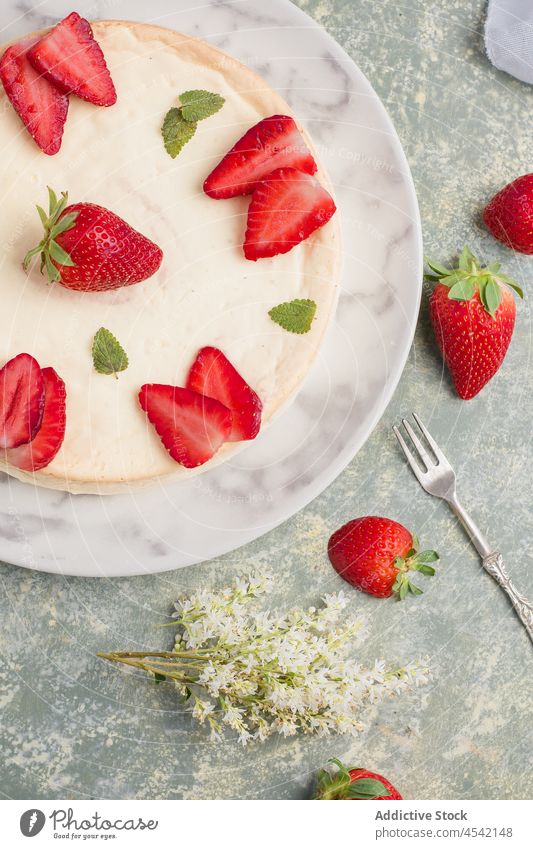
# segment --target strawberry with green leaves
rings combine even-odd
[[[315,799],[322,800],[399,800],[403,798],[389,780],[381,775],[361,768],[347,768],[339,759],[331,758],[329,762],[335,765],[339,769],[332,775],[328,769],[320,770],[317,777],[317,783]]]
[[[464,399],[470,399],[477,395],[500,368],[509,346],[514,329],[516,309],[512,289],[523,297],[521,287],[511,278],[500,271],[500,264],[495,261],[484,267],[466,246],[459,256],[458,268],[450,269],[431,260],[426,260],[430,270],[426,275],[426,279],[436,284],[430,298],[430,317],[439,348],[450,371],[458,395]]]
[[[331,537],[328,544],[328,554],[332,565],[341,577],[361,591],[382,598],[396,595],[401,601],[410,593],[420,595],[423,591],[412,583],[409,573],[415,571],[428,576],[435,575],[435,569],[430,564],[438,560],[440,556],[433,550],[418,552],[419,544],[417,537],[396,521],[384,517],[367,516],[351,520],[336,531]]]

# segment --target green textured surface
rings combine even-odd
[[[65,578],[2,565],[1,650],[5,662],[0,676],[2,795],[14,798],[219,798],[306,798],[313,772],[332,755],[387,773],[407,798],[525,798],[533,793],[531,766],[531,646],[502,592],[481,570],[478,559],[445,506],[425,496],[404,466],[391,438],[390,424],[413,409],[420,412],[457,466],[464,501],[500,548],[517,584],[532,596],[531,557],[533,522],[531,507],[531,301],[520,304],[514,337],[503,369],[477,400],[462,403],[453,395],[430,336],[425,295],[420,324],[403,378],[380,425],[344,474],[305,510],[274,532],[237,552],[202,566],[156,576],[114,580]],[[425,582],[425,596],[399,604],[351,594],[351,607],[369,617],[370,635],[364,654],[402,661],[429,653],[435,677],[429,688],[385,704],[369,716],[369,731],[357,739],[277,741],[243,750],[230,741],[213,746],[176,703],[171,689],[142,683],[94,659],[97,649],[164,644],[166,632],[154,631],[153,624],[166,618],[178,592],[198,586],[219,586],[250,565],[275,572],[282,597],[307,604],[342,585],[324,555],[329,533],[347,518],[368,513],[386,514],[417,530],[423,541],[443,554],[438,576]],[[364,71],[389,110],[411,163],[420,203],[427,254],[447,260],[466,241],[485,258],[499,258],[527,291],[533,260],[501,249],[479,226],[479,210],[493,191],[513,176],[530,170],[532,89],[492,69],[483,53],[483,0],[452,0],[446,3],[387,0],[300,0],[299,4],[338,40]]]

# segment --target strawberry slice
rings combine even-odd
[[[227,441],[253,440],[259,432],[261,423],[262,403],[259,397],[219,349],[207,346],[200,350],[190,370],[187,381],[187,388],[219,401],[232,411],[232,427]]]
[[[39,364],[32,356],[26,353],[21,353],[6,363],[0,371],[0,449],[10,449],[30,442],[40,427],[43,414],[45,392],[43,378]]]
[[[144,384],[139,393],[139,403],[154,426],[170,456],[179,463],[188,468],[193,468],[203,464],[212,457],[228,437],[232,426],[232,415],[230,410],[218,401],[204,396],[186,388],[156,384]]]
[[[253,194],[249,208],[244,247],[245,258],[255,261],[260,258],[269,257],[285,253],[307,238],[316,230],[326,224],[335,212],[336,207],[332,197],[313,176],[301,172],[293,168],[281,168],[271,173],[258,185]]]
[[[48,465],[54,458],[58,452],[63,442],[66,425],[66,392],[64,383],[52,367],[42,369],[45,396],[42,423],[34,439],[29,443],[7,451],[6,458],[10,464],[26,471],[36,471]]]
[[[6,93],[13,106],[38,146],[48,155],[55,155],[60,150],[68,109],[68,96],[60,91],[39,73],[33,67],[28,58],[28,51],[35,43],[35,39],[27,39],[7,48],[0,60],[0,77]]]
[[[116,102],[117,96],[102,50],[94,37],[90,24],[75,11],[61,21],[29,50],[29,58],[35,69],[66,94],[73,94],[96,105],[111,106]]]
[[[246,132],[226,155],[206,179],[204,183],[204,192],[214,199],[222,199],[251,193],[259,181],[276,169],[283,167],[292,167],[312,175],[317,169],[315,161],[293,119],[284,115],[274,115],[262,120]]]

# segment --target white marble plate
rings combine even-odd
[[[383,413],[402,372],[414,332],[421,294],[422,247],[419,213],[411,175],[396,133],[379,99],[355,64],[324,31],[287,0],[210,0],[103,0],[96,2],[80,1],[75,8],[87,17],[146,20],[204,38],[257,70],[284,96],[310,130],[334,184],[344,232],[344,273],[337,315],[314,368],[294,402],[257,439],[230,462],[188,482],[168,484],[119,496],[73,496],[26,485],[4,475],[0,480],[0,559],[27,567],[68,574],[118,576],[162,571],[192,564],[225,553],[267,532],[302,508],[332,482],[365,442]],[[1,5],[2,41],[53,23],[71,10],[73,0],[50,0],[36,4],[12,1]]]

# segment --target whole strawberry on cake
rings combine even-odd
[[[300,385],[314,360],[335,305],[340,266],[339,222],[331,187],[305,130],[280,96],[252,71],[203,42],[160,27],[120,21],[89,22],[74,11],[49,30],[30,34],[2,50],[0,64],[3,104],[0,121],[3,267],[0,282],[0,467],[21,479],[74,492],[117,492],[169,476],[186,477],[218,464],[255,438]]]

